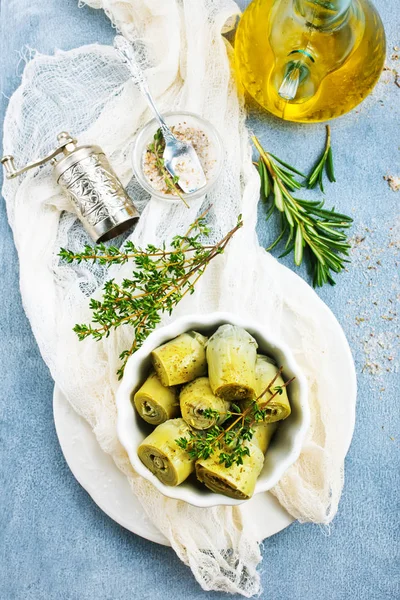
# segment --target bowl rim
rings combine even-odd
[[[161,114],[167,121],[169,117],[190,117],[198,120],[204,127],[206,131],[212,134],[216,146],[216,150],[218,157],[218,165],[211,179],[209,179],[204,187],[192,193],[181,193],[182,197],[186,200],[194,201],[203,198],[214,186],[217,182],[221,174],[224,162],[224,151],[222,139],[217,129],[211,122],[200,115],[189,111],[166,111]],[[131,163],[134,174],[141,187],[152,196],[172,204],[177,204],[183,201],[179,197],[169,196],[159,191],[152,187],[144,175],[142,169],[137,167],[136,160],[139,145],[143,136],[158,122],[156,118],[152,118],[143,125],[136,133],[134,139],[131,154]],[[138,159],[141,161],[141,154]]]
[[[139,459],[136,449],[132,447],[133,439],[129,424],[133,419],[135,424],[140,417],[136,412],[131,401],[131,393],[137,385],[134,381],[137,377],[137,372],[143,361],[147,359],[154,348],[190,329],[212,327],[215,322],[223,322],[258,331],[259,335],[283,354],[285,359],[285,368],[295,374],[299,392],[300,421],[291,451],[287,455],[274,470],[273,474],[264,479],[258,478],[254,495],[268,491],[279,481],[287,470],[299,457],[310,422],[310,411],[308,401],[308,386],[306,378],[297,364],[290,348],[284,343],[266,332],[264,326],[260,326],[254,319],[223,311],[216,311],[205,314],[190,314],[179,317],[164,326],[160,326],[149,335],[136,353],[129,357],[125,367],[124,374],[116,395],[117,417],[117,434],[120,442],[126,451],[133,469],[141,476],[151,483],[165,496],[173,499],[185,501],[192,505],[203,508],[221,505],[238,505],[247,501],[234,499],[214,492],[202,493],[180,486],[173,487],[164,485]]]

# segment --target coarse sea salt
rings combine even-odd
[[[207,135],[202,129],[189,125],[186,121],[182,121],[170,128],[174,134],[179,140],[191,143],[196,152],[204,172],[207,181],[212,178],[213,172],[217,164],[216,148]],[[169,187],[165,180],[165,175],[157,164],[157,157],[149,148],[151,141],[144,152],[142,159],[142,168],[143,174],[152,188],[157,191],[167,196],[178,196],[177,192]],[[186,178],[188,184],[190,176],[190,170],[183,160],[181,164],[177,163],[177,172],[181,172]],[[190,183],[196,183],[190,180]],[[193,187],[199,187],[194,184]]]

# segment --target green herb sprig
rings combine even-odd
[[[121,249],[112,246],[108,247],[103,244],[85,247],[83,253],[75,253],[66,249],[61,249],[59,256],[68,263],[94,262],[104,265],[123,264],[131,260],[135,267],[130,278],[126,278],[119,284],[113,279],[104,283],[102,300],[91,298],[89,306],[92,312],[92,324],[77,324],[73,329],[81,341],[89,337],[99,340],[109,336],[111,331],[123,325],[130,325],[134,330],[134,339],[130,348],[123,351],[120,356],[122,364],[117,373],[121,379],[128,358],[140,347],[149,334],[161,320],[161,314],[166,312],[170,314],[175,306],[188,294],[194,293],[196,284],[212,260],[224,251],[231,238],[242,226],[242,218],[239,216],[236,226],[214,245],[203,245],[199,237],[209,235],[210,231],[205,222],[206,211],[191,225],[185,236],[175,236],[168,251],[165,246],[158,248],[150,244],[144,249],[137,248],[132,242],[127,242]]]
[[[171,193],[176,195],[180,198],[187,208],[189,208],[189,206],[185,199],[179,186],[179,177],[171,175],[165,166],[163,155],[165,147],[165,141],[160,128],[154,133],[153,142],[148,145],[147,152],[151,153],[155,158],[155,162],[159,172],[163,179],[168,189]]]
[[[292,193],[299,190],[303,187],[295,175],[306,178],[301,172],[272,154],[264,150],[257,138],[253,135],[252,140],[260,155],[260,159],[257,164],[261,180],[261,190],[263,198],[267,202],[271,196],[273,199],[267,213],[267,221],[275,210],[279,211],[281,218],[281,230],[275,241],[267,248],[268,252],[275,247],[285,238],[285,246],[280,258],[294,251],[294,262],[298,266],[302,263],[305,249],[311,264],[314,287],[320,287],[326,283],[335,284],[332,273],[340,273],[344,268],[350,248],[346,235],[343,230],[351,226],[352,220],[349,216],[325,209],[323,200],[314,201],[295,198]]]
[[[277,378],[282,372],[282,366],[263,392],[243,410],[236,404],[232,404],[227,416],[228,427],[215,426],[205,431],[190,430],[189,437],[181,437],[175,440],[178,446],[187,451],[189,456],[192,460],[207,459],[219,450],[219,462],[228,468],[235,464],[239,465],[243,464],[243,457],[250,454],[250,449],[248,444],[252,439],[255,432],[253,425],[265,421],[267,414],[267,405],[293,381],[294,377],[286,382],[282,386],[272,387]],[[260,404],[259,400],[268,392],[274,392],[266,402]]]
[[[333,159],[331,144],[331,135],[330,126],[326,124],[326,141],[324,150],[322,156],[318,160],[315,166],[307,179],[307,188],[313,188],[319,183],[320,190],[324,193],[323,176],[325,170],[330,182],[336,182],[334,170]]]
[[[215,409],[209,408],[207,408],[203,410],[202,416],[207,419],[213,419],[218,420],[220,413]]]

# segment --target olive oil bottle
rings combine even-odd
[[[325,121],[339,116],[351,110],[369,94],[379,78],[385,60],[385,36],[381,19],[369,0],[253,0],[241,17],[235,39],[235,64],[238,80],[255,100],[265,109],[277,116],[290,121],[307,122]]]

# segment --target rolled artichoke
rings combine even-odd
[[[170,486],[176,486],[182,483],[194,470],[194,461],[189,456],[188,452],[184,449],[180,448],[176,442],[177,438],[184,437],[189,438],[189,427],[182,418],[167,421],[157,426],[151,434],[142,442],[138,448],[138,455],[143,464],[164,484]]]
[[[282,389],[281,393],[276,394],[272,400],[268,401],[275,393],[277,388],[284,385],[284,379],[279,375],[271,386],[271,390],[267,391],[257,402],[262,405],[268,402],[265,407],[266,413],[265,423],[272,423],[286,418],[291,414],[291,409],[286,388]],[[278,372],[277,366],[272,362],[270,358],[262,355],[258,355],[256,365],[256,387],[257,397],[264,392],[264,391],[272,381]]]
[[[207,429],[217,424],[223,423],[226,419],[230,403],[218,397],[213,394],[210,386],[208,377],[200,377],[185,385],[180,392],[180,406],[183,419],[193,428],[202,430]],[[204,416],[204,410],[211,409],[218,412],[213,416]]]
[[[190,382],[196,378],[207,374],[207,366],[205,346],[208,338],[194,331],[185,333],[155,349],[151,354],[155,370],[161,382],[165,386],[172,386]]]
[[[251,443],[257,445],[261,450],[265,454],[269,446],[271,440],[278,426],[277,423],[269,423],[261,422],[253,425],[252,428],[254,431]]]
[[[140,416],[147,422],[153,425],[158,425],[166,421],[179,415],[179,405],[176,388],[168,388],[162,385],[156,373],[152,372],[138,391],[134,394],[134,404]]]
[[[256,398],[256,385],[255,368],[257,353],[257,342],[246,330],[233,325],[227,324],[219,327],[207,342],[207,356],[210,384],[214,394],[228,401],[237,402]]]
[[[262,451],[256,444],[248,443],[250,456],[244,455],[242,465],[233,464],[232,466],[227,467],[219,462],[219,453],[217,452],[207,459],[201,459],[196,462],[196,477],[203,483],[213,492],[223,494],[229,497],[242,500],[247,500],[253,495],[257,479],[261,471],[264,461],[264,455]]]

